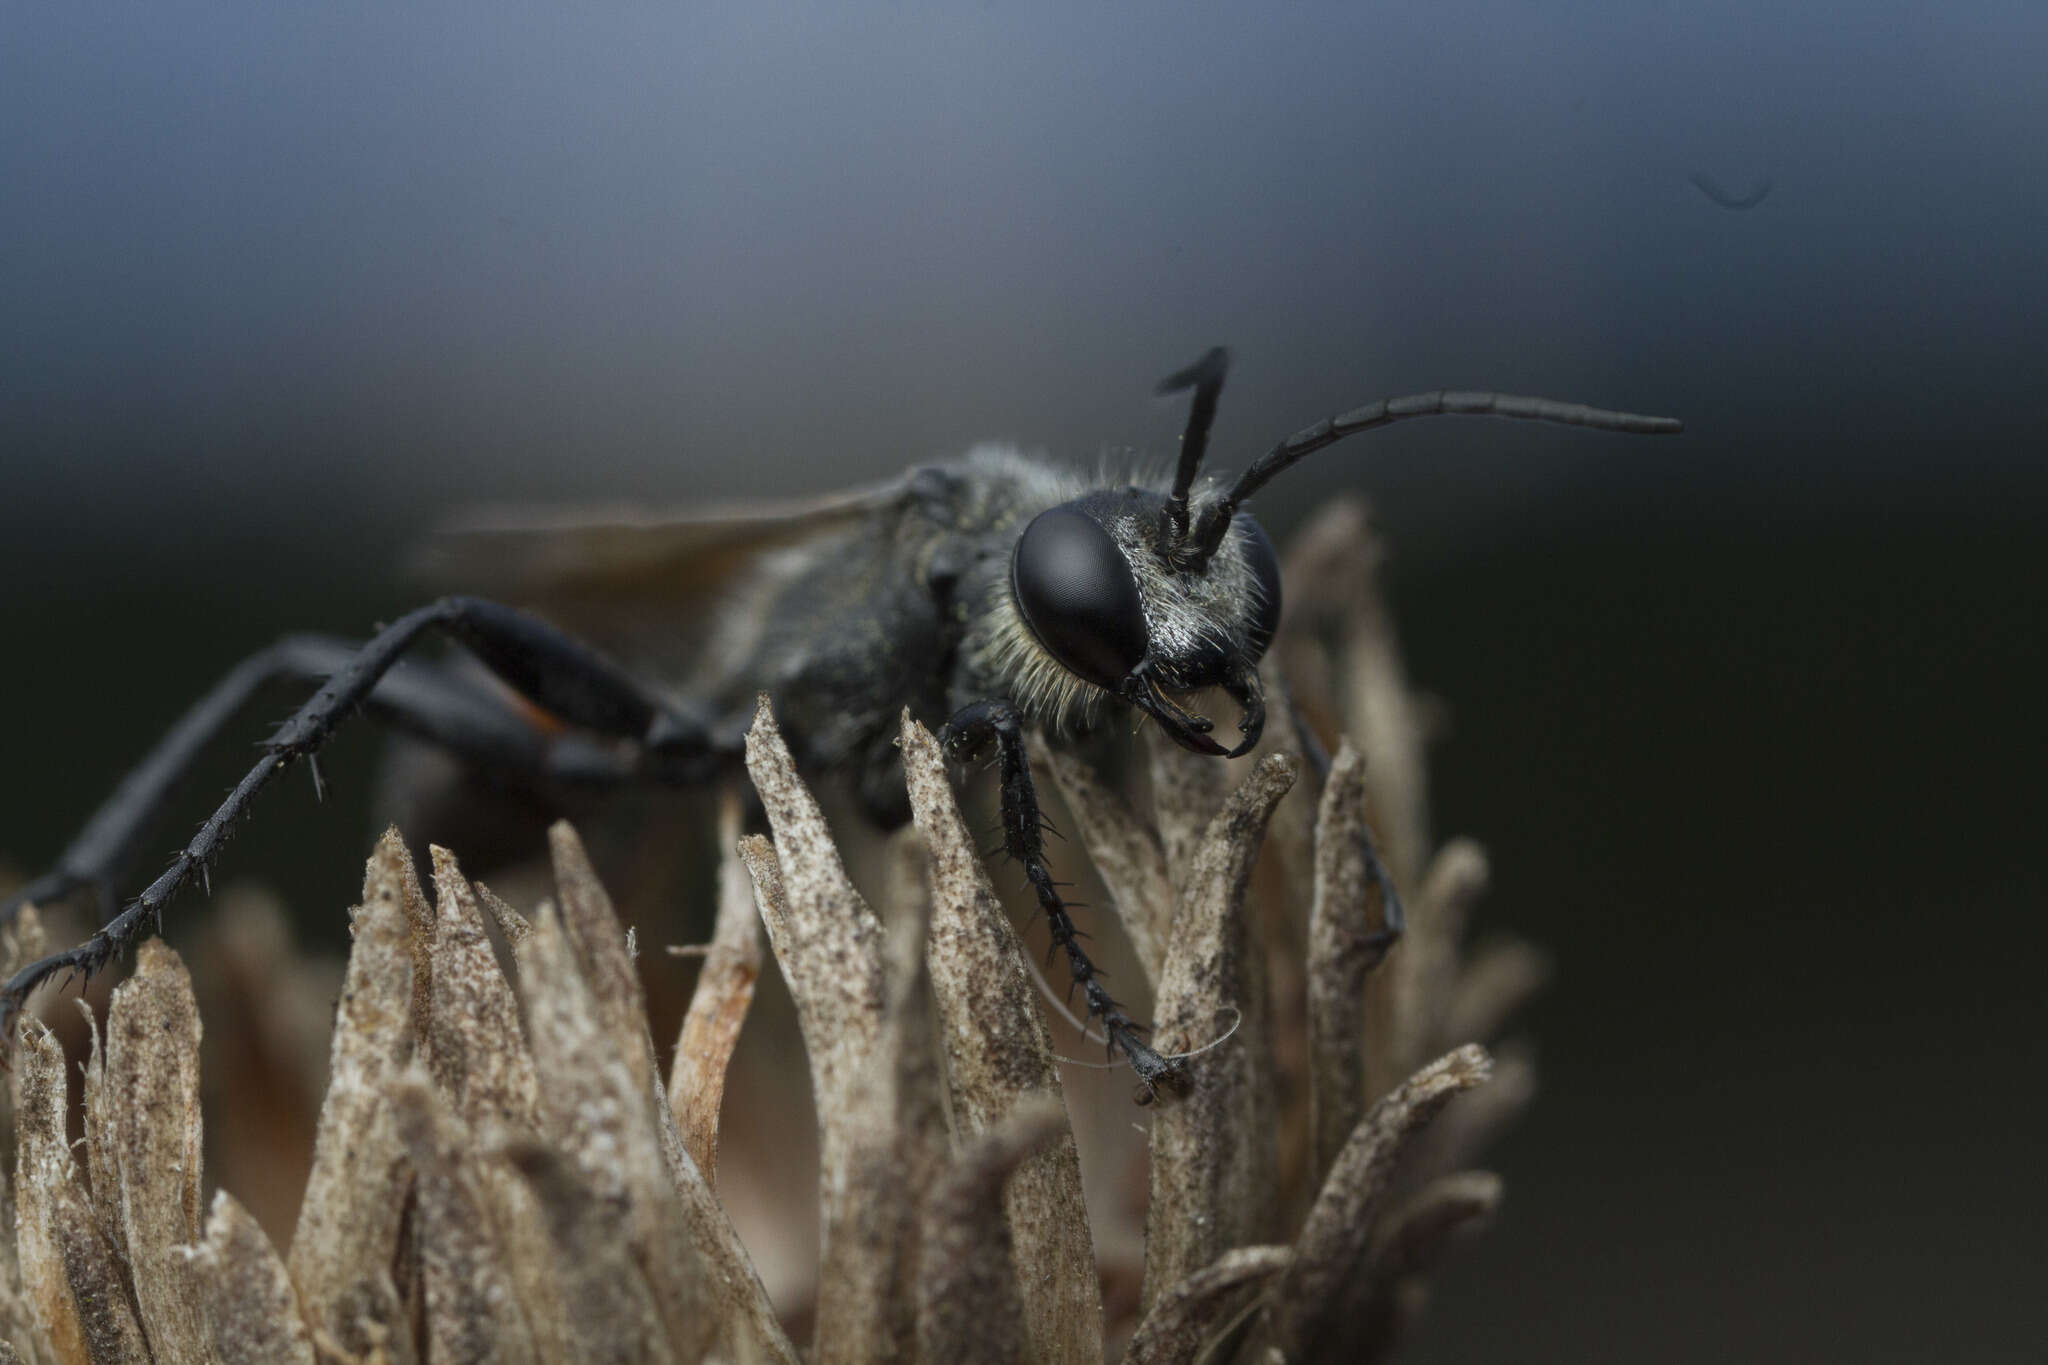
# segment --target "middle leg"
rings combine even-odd
[[[1101,975],[1081,946],[1079,934],[1044,858],[1042,817],[1024,748],[1021,720],[1015,707],[1007,701],[982,701],[960,708],[943,729],[939,739],[949,758],[974,759],[993,743],[997,748],[1005,851],[1020,864],[1050,925],[1054,946],[1065,953],[1073,982],[1084,991],[1089,1016],[1100,1018],[1113,1048],[1124,1053],[1140,1080],[1139,1102],[1148,1104],[1161,1086],[1177,1086],[1179,1069],[1143,1041],[1144,1027],[1130,1018],[1102,984]]]

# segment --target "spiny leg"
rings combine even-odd
[[[282,770],[317,753],[345,717],[364,704],[411,646],[433,631],[453,637],[523,695],[570,724],[602,736],[637,741],[650,771],[669,778],[688,772],[710,756],[711,736],[701,719],[680,713],[653,698],[619,666],[535,617],[481,599],[451,596],[402,616],[363,645],[265,742],[265,753],[161,875],[85,943],[23,967],[0,988],[0,1048],[11,1040],[14,1023],[29,993],[58,972],[94,973],[128,949],[183,888],[210,866],[259,792]],[[120,849],[135,836],[132,824],[141,823],[178,775],[176,759],[188,762],[259,681],[237,670],[191,711],[116,797],[108,801],[73,847]],[[418,728],[432,737],[437,726],[469,725],[473,737],[483,737],[491,722],[457,708],[415,712]],[[575,775],[594,779],[602,774],[602,748],[586,744],[563,750]],[[422,699],[425,675],[395,689]],[[502,729],[497,739],[517,743]]]
[[[961,708],[944,727],[939,738],[948,756],[956,760],[973,759],[995,743],[999,770],[1004,851],[1020,864],[1049,922],[1054,949],[1064,951],[1073,981],[1083,989],[1089,1016],[1100,1018],[1112,1046],[1126,1056],[1140,1080],[1139,1102],[1148,1104],[1160,1086],[1178,1084],[1178,1069],[1143,1041],[1144,1028],[1129,1017],[1101,984],[1101,976],[1082,948],[1079,934],[1044,859],[1042,819],[1024,747],[1021,720],[1016,708],[1007,701],[982,701]]]
[[[12,923],[26,903],[47,907],[85,888],[96,892],[96,919],[104,920],[119,907],[112,890],[133,849],[199,756],[269,683],[291,681],[318,686],[347,666],[361,643],[310,634],[285,636],[241,661],[184,712],[142,761],[129,771],[60,855],[52,869],[0,902],[0,928]],[[365,709],[385,722],[484,768],[584,782],[616,780],[628,775],[617,752],[571,732],[549,737],[487,682],[438,665],[409,660],[379,680],[364,703]]]

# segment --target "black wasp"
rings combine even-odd
[[[1136,707],[1184,749],[1224,758],[1250,751],[1266,723],[1258,667],[1277,627],[1283,592],[1273,545],[1242,504],[1296,461],[1345,437],[1409,418],[1446,414],[1492,415],[1635,433],[1677,433],[1679,421],[1486,392],[1436,391],[1374,403],[1312,425],[1278,443],[1230,484],[1195,487],[1229,360],[1216,348],[1159,387],[1194,394],[1170,487],[1094,486],[1068,469],[1006,450],[985,450],[822,502],[746,514],[479,524],[444,541],[444,571],[525,601],[606,601],[605,586],[630,577],[703,602],[701,631],[671,637],[670,651],[603,653],[540,616],[476,596],[447,596],[400,617],[362,644],[292,635],[239,664],[187,712],[96,813],[51,870],[0,907],[2,926],[24,905],[91,889],[108,908],[119,869],[180,774],[262,684],[282,677],[321,685],[270,738],[260,759],[164,872],[83,944],[25,966],[0,989],[0,1038],[8,1038],[27,993],[56,972],[95,972],[130,947],[216,855],[261,789],[292,763],[316,754],[344,718],[362,707],[470,765],[543,783],[698,785],[735,771],[758,693],[768,692],[800,768],[848,776],[863,808],[887,828],[909,819],[895,733],[902,708],[936,724],[950,759],[996,756],[1005,851],[1021,865],[1089,1008],[1149,1093],[1174,1072],[1099,981],[1046,863],[1024,733],[1084,733],[1113,713]],[[489,672],[424,659],[393,670],[415,643],[434,633],[453,639]],[[1205,689],[1221,689],[1240,711],[1234,745],[1186,704]],[[600,610],[553,613],[594,639],[625,639]]]

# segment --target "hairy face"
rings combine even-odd
[[[1010,591],[1017,610],[1036,645],[1067,673],[1152,715],[1177,742],[1199,753],[1232,753],[1208,737],[1212,723],[1183,709],[1171,696],[1222,686],[1243,708],[1241,753],[1255,743],[1264,716],[1255,670],[1273,634],[1279,607],[1278,565],[1264,533],[1249,516],[1239,515],[1208,562],[1193,571],[1171,565],[1160,550],[1163,494],[1130,485],[1094,492],[1042,512],[1021,534],[1011,561]]]

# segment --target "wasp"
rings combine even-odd
[[[1056,463],[993,447],[822,501],[729,514],[480,520],[449,533],[439,550],[441,572],[494,595],[449,594],[393,620],[361,644],[291,635],[237,665],[188,711],[102,805],[50,870],[0,906],[0,926],[26,905],[92,890],[108,908],[123,862],[182,772],[264,683],[291,678],[318,688],[265,742],[261,757],[163,872],[81,944],[24,966],[0,988],[0,1038],[8,1038],[28,993],[57,973],[90,975],[123,954],[211,864],[261,791],[290,766],[314,758],[348,716],[365,710],[471,766],[544,784],[610,789],[639,785],[700,786],[735,773],[758,695],[767,694],[801,770],[847,777],[862,809],[885,829],[910,818],[895,733],[903,709],[937,726],[946,755],[959,763],[992,757],[999,777],[1002,850],[1020,866],[1087,1007],[1149,1094],[1176,1074],[1101,982],[1048,863],[1025,735],[1084,736],[1119,714],[1140,713],[1183,749],[1223,759],[1248,753],[1267,722],[1258,668],[1278,626],[1284,592],[1275,547],[1244,504],[1298,461],[1345,438],[1405,420],[1446,414],[1487,415],[1641,434],[1678,433],[1679,421],[1491,392],[1440,390],[1366,404],[1281,439],[1229,484],[1199,480],[1229,361],[1220,347],[1160,383],[1159,394],[1192,394],[1170,482],[1092,483]],[[652,581],[697,604],[697,630],[666,633],[666,647],[598,648],[589,639],[646,641],[649,631],[624,629],[608,587]],[[483,667],[405,657],[432,635],[451,640]],[[1215,690],[1237,709],[1234,741],[1192,706]]]

